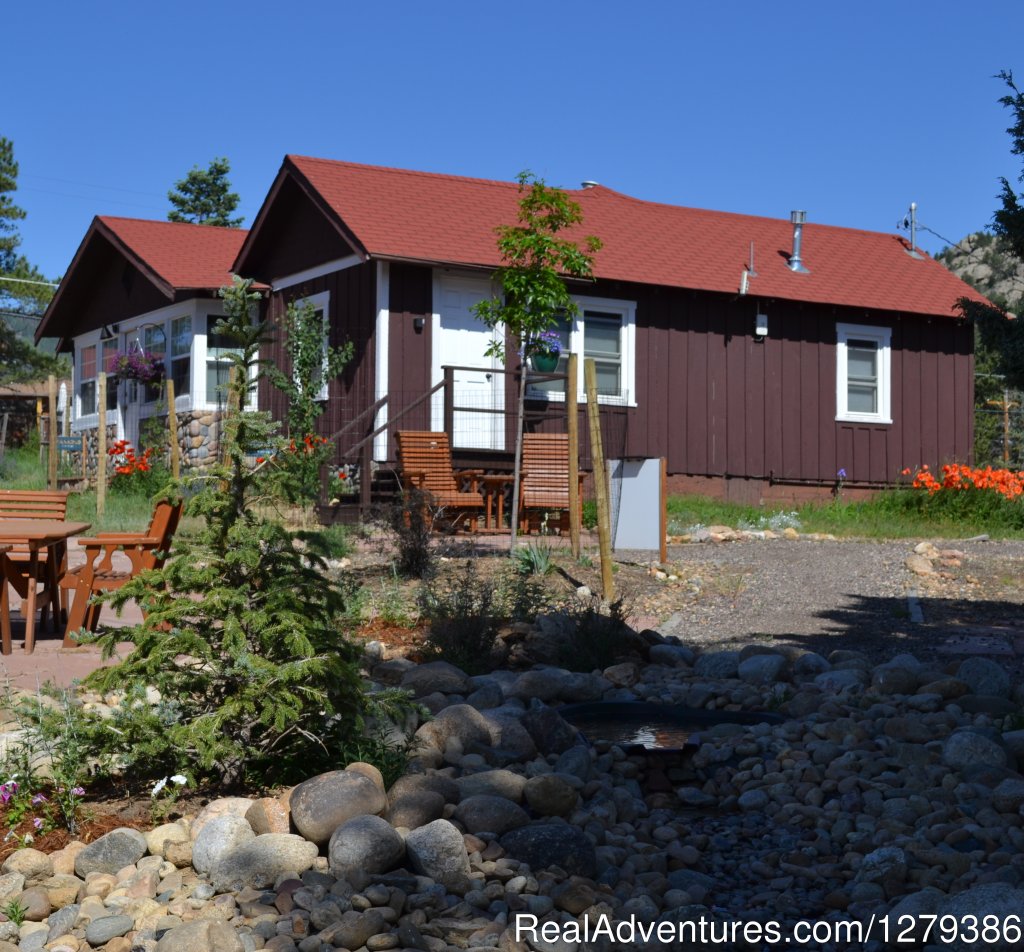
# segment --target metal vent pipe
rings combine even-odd
[[[809,273],[808,269],[804,266],[801,256],[802,230],[803,226],[806,221],[806,211],[794,209],[791,213],[791,222],[793,226],[793,250],[789,260],[789,269],[798,273]]]

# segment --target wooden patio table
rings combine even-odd
[[[27,546],[31,557],[26,568],[3,555],[2,566],[6,601],[6,584],[10,584],[23,600],[22,612],[25,617],[25,653],[33,653],[35,638],[35,614],[37,598],[37,587],[41,581],[45,587],[38,595],[50,600],[59,622],[59,580],[65,563],[68,538],[89,530],[92,524],[59,520],[35,519],[0,519],[0,546]],[[1,633],[3,654],[10,654],[12,649],[9,623]],[[39,559],[39,552],[44,548],[51,549],[45,563]]]
[[[504,497],[507,490],[514,482],[514,475],[504,474],[486,474],[479,477],[485,500],[485,511],[484,526],[477,532],[490,533],[499,533],[507,531],[504,525]],[[495,518],[492,523],[492,513]]]

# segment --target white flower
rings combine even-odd
[[[170,781],[177,785],[183,785],[187,784],[187,778],[183,775],[177,774],[170,777]]]
[[[167,783],[168,779],[169,778],[165,777],[157,782],[152,789],[151,794],[152,797],[155,797],[163,790]]]

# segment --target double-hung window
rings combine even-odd
[[[81,348],[79,358],[78,394],[79,406],[79,416],[87,416],[97,413],[97,399],[98,347],[96,343]]]
[[[170,371],[170,375],[174,385],[175,397],[190,394],[191,374],[192,324],[192,316],[185,316],[171,320]]]
[[[891,423],[891,328],[846,324],[837,324],[837,421]]]
[[[599,399],[607,403],[631,403],[635,401],[633,356],[635,333],[635,306],[633,302],[610,299],[574,298],[579,309],[573,320],[564,319],[551,329],[559,335],[561,353],[555,373],[567,373],[569,351],[579,354],[577,391],[582,400],[584,392],[583,366],[586,359],[594,359]],[[565,380],[530,381],[529,390],[532,395],[564,400]]]
[[[166,335],[163,324],[150,324],[145,326],[143,334],[143,346],[145,353],[153,355],[161,360],[165,359],[167,350]],[[160,399],[162,392],[161,386],[157,383],[145,383],[143,387],[144,403],[153,403]]]
[[[296,307],[301,311],[308,306],[312,306],[314,320],[319,321],[323,330],[320,362],[318,366],[319,372],[314,371],[314,377],[319,376],[323,382],[313,398],[317,401],[326,401],[329,397],[329,380],[323,376],[322,369],[327,366],[327,359],[330,337],[330,331],[329,292],[322,292],[295,302]],[[296,375],[296,383],[299,382]]]

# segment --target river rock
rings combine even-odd
[[[739,678],[748,684],[759,685],[773,684],[779,681],[788,680],[789,661],[782,655],[765,653],[752,656],[740,662],[737,669]]]
[[[247,797],[224,797],[213,800],[201,810],[191,824],[190,829],[191,840],[195,840],[207,822],[224,815],[230,815],[243,818],[248,810],[253,805],[254,799]]]
[[[402,794],[389,800],[388,819],[395,828],[415,829],[442,817],[446,801],[440,794],[427,790],[416,793]]]
[[[1005,923],[1015,921],[1010,917],[1020,917],[1024,904],[1024,890],[1009,887],[1004,883],[989,883],[973,886],[948,899],[940,909],[939,916],[950,916],[952,922],[961,923],[968,915],[981,924],[986,916],[993,917],[992,921],[1001,926]],[[964,952],[982,947],[988,950],[1020,949],[1020,941],[1009,942],[1003,939],[996,941],[985,941],[983,945],[976,943],[969,943],[958,936],[959,941],[942,946],[960,952]]]
[[[53,876],[53,862],[49,855],[29,847],[17,850],[5,859],[1,868],[4,873],[20,873],[28,882]]]
[[[522,775],[506,769],[493,769],[465,775],[456,780],[460,799],[481,795],[501,797],[517,803],[522,803],[524,788],[528,779]]]
[[[108,915],[93,920],[87,924],[85,931],[86,941],[93,947],[104,945],[114,938],[124,935],[134,928],[134,917],[126,915]]]
[[[290,809],[276,797],[265,797],[257,799],[247,811],[244,818],[257,835],[271,833],[285,834],[290,832]]]
[[[405,841],[386,820],[374,815],[354,817],[338,827],[330,838],[328,850],[329,865],[332,873],[340,879],[358,871],[371,874],[387,872],[401,864],[405,856]],[[438,794],[424,794],[435,797],[440,801]]]
[[[319,775],[296,786],[290,800],[292,822],[302,836],[321,847],[326,847],[336,828],[355,816],[383,813],[387,805],[386,796],[374,782],[360,773],[341,770]]]
[[[562,718],[555,709],[544,706],[529,710],[523,715],[522,722],[540,753],[546,756],[550,754],[559,754],[581,742],[578,730]]]
[[[491,744],[491,731],[486,718],[480,711],[467,704],[457,704],[447,707],[418,729],[415,736],[418,741],[443,752],[453,740],[464,750],[473,744]]]
[[[153,855],[163,857],[169,844],[176,843],[187,843],[190,839],[190,833],[182,824],[175,822],[158,826],[144,834],[149,852]]]
[[[148,848],[147,840],[139,831],[129,828],[117,828],[88,845],[75,858],[75,873],[83,879],[91,872],[115,873],[126,866],[132,865],[147,854]]]

